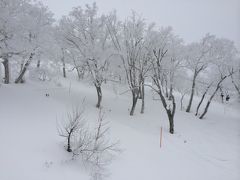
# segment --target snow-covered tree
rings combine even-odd
[[[112,47],[110,41],[111,41],[108,30],[106,26],[106,16],[99,16],[97,13],[97,7],[95,3],[92,6],[86,5],[86,9],[82,9],[81,7],[74,8],[72,12],[66,17],[62,18],[60,25],[62,30],[65,38],[70,48],[67,50],[71,51],[77,52],[78,52],[78,57],[82,62],[81,64],[87,68],[91,78],[91,80],[95,87],[96,87],[98,99],[96,106],[98,109],[101,105],[102,97],[102,84],[106,79],[110,59],[112,55]]]
[[[211,35],[207,34],[206,36],[202,38],[200,42],[196,43],[192,43],[187,46],[186,49],[187,52],[186,57],[187,66],[189,70],[193,73],[191,89],[190,97],[189,102],[187,107],[186,112],[190,112],[193,100],[193,98],[195,94],[196,82],[199,75],[201,73],[206,69],[211,61],[211,57],[212,53],[211,54],[212,46],[212,42],[215,37]]]
[[[173,93],[174,85],[174,80],[175,76],[174,74],[180,64],[180,56],[176,52],[175,46],[178,46],[180,41],[176,38],[172,32],[172,30],[169,26],[168,28],[163,28],[159,31],[155,33],[155,42],[152,49],[153,53],[152,60],[152,76],[153,84],[152,88],[160,97],[163,106],[167,114],[169,122],[169,131],[172,135],[174,132],[174,117],[176,109],[176,105],[175,98]],[[163,92],[165,88],[165,93]],[[170,86],[167,85],[170,84]]]
[[[133,115],[139,96],[139,87],[141,87],[142,81],[142,79],[140,75],[139,62],[143,57],[142,56],[142,52],[144,49],[144,39],[145,23],[142,18],[138,18],[133,12],[133,15],[128,19],[126,21],[123,26],[123,30],[122,53],[122,58],[123,64],[125,71],[128,84],[132,94],[132,106],[130,111],[130,115]]]
[[[146,29],[147,26],[143,18],[139,17],[134,11],[131,16],[126,19],[124,23],[117,23],[116,20],[112,23],[108,23],[108,27],[117,56],[122,62],[126,77],[128,85],[132,95],[132,104],[130,112],[131,117],[134,113],[135,109],[138,99],[141,98],[142,100],[141,113],[144,113],[144,107],[145,102],[144,91],[144,84],[147,74],[150,70],[150,54],[149,49],[146,47],[151,44],[146,38],[147,32],[151,31],[152,25],[151,25]]]
[[[235,70],[234,69],[235,73],[231,76],[232,84],[233,84],[235,89],[238,94],[238,95],[240,99],[240,64],[234,68]]]
[[[10,82],[10,67],[9,63],[10,57],[11,59],[13,55],[19,55],[22,49],[18,46],[18,45],[22,30],[18,28],[21,27],[21,17],[26,7],[27,1],[19,0],[1,0],[0,3],[0,59],[2,59],[1,63],[3,64],[4,70],[4,83],[7,84]]]
[[[217,93],[220,89],[223,83],[227,78],[232,76],[235,72],[234,73],[233,63],[235,60],[237,53],[236,49],[234,45],[231,41],[224,39],[215,38],[213,42],[212,43],[212,48],[211,53],[212,61],[210,61],[209,68],[209,73],[208,78],[210,82],[205,91],[197,108],[196,116],[198,114],[198,110],[205,96],[211,87],[214,87],[211,89],[213,89],[208,100],[203,112],[202,113],[199,118],[202,119],[206,114],[211,103],[211,102]]]
[[[25,16],[22,17],[23,24],[22,22],[23,29],[22,36],[23,49],[24,53],[23,54],[23,59],[18,77],[15,79],[15,83],[18,83],[23,81],[24,74],[25,74],[27,69],[30,65],[35,55],[38,55],[45,52],[47,44],[49,43],[49,39],[53,38],[52,37],[52,25],[54,21],[53,16],[53,14],[49,11],[47,7],[43,6],[40,2],[35,4],[29,4],[29,7],[26,9]]]
[[[48,38],[46,38],[53,22],[52,13],[48,11],[48,9],[40,3],[33,3],[27,0],[11,0],[7,1],[3,0],[0,3],[0,35],[1,39],[0,44],[0,56],[3,60],[3,64],[5,72],[4,82],[7,84],[10,82],[10,64],[9,59],[14,60],[20,66],[20,70],[18,76],[15,80],[15,84],[23,81],[23,77],[27,69],[32,61],[34,55],[38,54],[41,47],[43,47]],[[18,57],[13,59],[12,55],[18,55]]]

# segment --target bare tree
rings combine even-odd
[[[85,162],[86,163],[91,166],[92,171],[91,174],[94,180],[102,179],[104,176],[104,172],[107,165],[111,162],[114,155],[115,154],[121,152],[120,148],[117,146],[119,146],[119,142],[111,142],[107,137],[109,133],[109,128],[108,124],[109,123],[104,120],[104,112],[103,114],[101,107],[100,109],[96,127],[93,132],[89,130],[86,130],[86,128],[81,130],[76,140],[76,144],[75,148],[73,152],[73,157],[76,157],[80,155]]]
[[[58,131],[59,135],[65,138],[66,138],[67,142],[67,151],[72,153],[73,149],[72,147],[74,142],[71,142],[80,134],[78,133],[83,131],[85,122],[84,123],[83,114],[84,110],[83,109],[81,110],[78,108],[74,108],[73,107],[72,112],[68,113],[66,119],[67,117],[67,119],[61,122],[58,126]]]
[[[100,108],[96,124],[96,126],[92,128],[89,127],[83,117],[84,113],[84,108],[78,109],[80,108],[73,108],[72,111],[67,114],[67,118],[63,121],[58,124],[58,132],[60,136],[65,138],[67,142],[67,146],[66,150],[72,153],[72,158],[77,159],[80,155],[80,159],[91,169],[91,175],[94,180],[103,178],[105,174],[105,170],[107,165],[111,162],[113,158],[116,154],[121,152],[118,141],[112,142],[108,139],[110,129],[107,121],[105,121],[104,114]],[[84,107],[84,99],[82,104]]]

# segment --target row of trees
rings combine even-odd
[[[46,7],[39,3],[33,4],[26,0],[0,0],[0,56],[4,69],[4,84],[10,83],[10,66],[18,68],[18,73],[15,79],[15,83],[23,82],[25,73],[35,59],[36,68],[40,68],[43,64],[50,64],[54,62],[61,67],[62,71],[63,77],[67,78],[67,66],[76,72],[79,79],[88,78],[96,89],[98,99],[95,107],[100,108],[103,97],[102,86],[103,83],[110,80],[119,81],[125,80],[128,86],[132,96],[132,106],[130,111],[130,115],[134,115],[135,108],[138,100],[141,100],[141,113],[144,113],[145,103],[145,87],[149,86],[159,95],[162,104],[168,116],[170,127],[169,129],[170,133],[174,133],[174,118],[176,107],[175,93],[179,92],[183,95],[181,99],[181,104],[185,94],[189,94],[189,101],[185,112],[191,112],[194,96],[197,90],[203,95],[199,103],[195,114],[201,119],[204,117],[212,100],[219,91],[225,85],[234,87],[239,95],[239,78],[240,72],[239,54],[232,41],[207,34],[198,42],[185,44],[182,39],[175,35],[171,27],[163,27],[159,29],[153,24],[147,24],[145,20],[134,12],[124,21],[120,21],[117,17],[114,11],[106,15],[99,15],[97,7],[95,3],[91,6],[87,5],[85,8],[77,7],[72,10],[68,16],[63,16],[59,23],[55,23],[51,13]],[[206,107],[203,109],[203,113],[199,114],[199,110],[202,105],[203,100],[209,96]]]

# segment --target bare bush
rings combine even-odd
[[[85,124],[82,116],[84,111],[83,109],[81,110],[78,108],[73,108],[71,112],[69,113],[67,113],[67,118],[66,120],[61,122],[62,123],[58,125],[58,131],[59,135],[65,138],[66,138],[67,144],[67,150],[68,152],[72,152],[72,146],[74,142],[73,141],[76,136],[78,136],[79,132],[81,132]]]
[[[106,122],[104,118],[104,114],[101,109],[100,109],[98,117],[97,124],[93,131],[88,130],[82,131],[80,133],[77,141],[77,145],[74,151],[73,150],[73,155],[76,156],[81,155],[82,160],[89,165],[90,165],[91,171],[91,176],[93,180],[103,179],[104,176],[105,178],[106,166],[111,162],[113,158],[116,153],[120,152],[120,150],[118,146],[119,142],[112,142],[108,139],[109,129],[110,131],[108,124],[110,122]]]
[[[76,108],[72,112],[68,114],[68,122],[62,126],[59,130],[59,134],[67,139],[67,151],[73,153],[73,159],[80,158],[83,162],[90,170],[92,179],[97,180],[105,178],[106,167],[112,160],[114,156],[121,151],[118,146],[119,142],[111,142],[108,138],[109,131],[110,129],[108,123],[104,119],[104,114],[101,109],[100,109],[95,129],[90,129],[87,125],[83,119],[83,112]]]

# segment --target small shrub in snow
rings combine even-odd
[[[67,142],[67,150],[68,152],[72,152],[72,146],[73,142],[72,141],[75,137],[81,133],[84,126],[84,122],[82,117],[83,111],[84,110],[79,110],[79,108],[73,108],[71,112],[69,113],[67,113],[67,119],[66,121],[62,121],[61,124],[58,125],[58,131],[59,135],[65,138],[66,138]]]
[[[67,121],[61,124],[58,129],[59,135],[66,138],[67,144],[67,151],[73,153],[73,158],[75,159],[80,158],[83,162],[85,164],[90,168],[91,172],[91,176],[94,180],[98,179],[102,179],[105,175],[105,169],[107,165],[111,162],[113,158],[116,153],[120,152],[120,149],[118,147],[118,142],[111,142],[108,138],[109,128],[108,123],[104,119],[104,114],[100,108],[99,114],[96,125],[95,129],[90,129],[87,127],[82,115],[84,111],[76,108],[69,113],[68,112]]]

